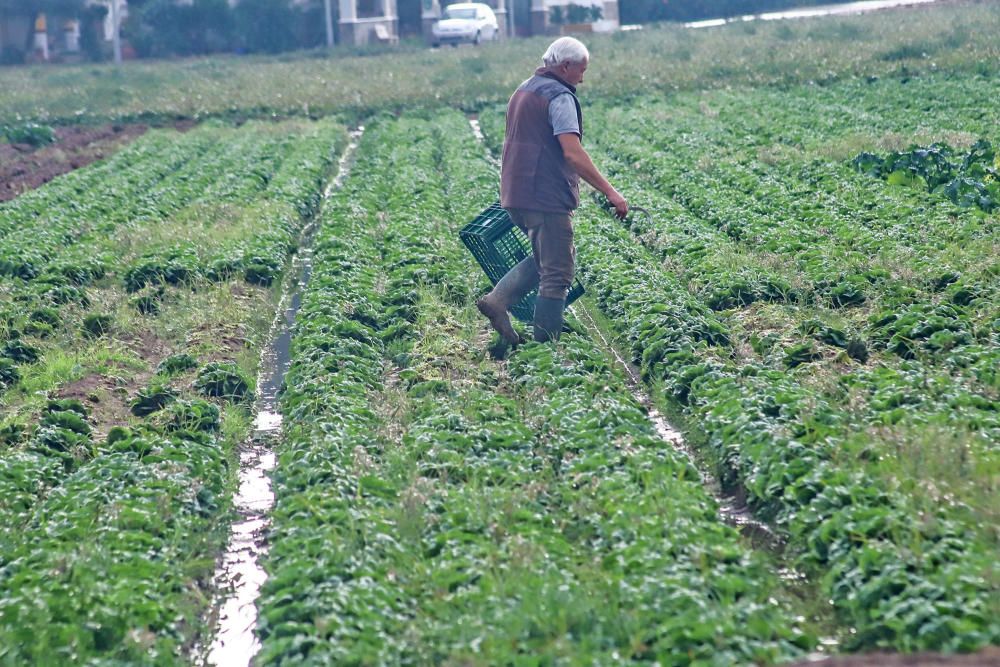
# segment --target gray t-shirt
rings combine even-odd
[[[581,134],[575,103],[571,94],[567,93],[563,93],[551,100],[548,110],[549,120],[552,127],[554,136],[567,133]]]

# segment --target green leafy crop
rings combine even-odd
[[[901,185],[925,188],[929,191],[944,196],[961,208],[978,208],[990,213],[1000,205],[1000,185],[995,150],[991,142],[985,139],[978,139],[965,155],[960,155],[947,144],[936,143],[926,147],[914,146],[902,152],[893,152],[884,157],[869,153],[861,153],[851,162],[855,169],[868,175],[884,179],[891,185]]]

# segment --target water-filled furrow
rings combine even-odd
[[[254,632],[257,624],[256,599],[267,576],[260,563],[268,550],[266,535],[269,525],[269,513],[275,502],[269,473],[275,466],[274,443],[281,438],[282,418],[277,407],[277,396],[291,362],[290,349],[293,324],[301,303],[302,293],[309,280],[313,266],[312,249],[318,215],[303,230],[268,337],[269,342],[261,353],[253,431],[240,453],[239,487],[233,503],[237,517],[232,526],[227,550],[218,563],[213,581],[216,592],[216,628],[204,662],[209,665],[235,667],[248,666],[261,645]],[[324,200],[340,186],[349,172],[364,127],[358,127],[351,135],[351,140],[340,159],[336,175],[324,193]]]
[[[699,472],[703,484],[717,501],[720,515],[724,522],[738,529],[756,548],[779,549],[783,543],[782,537],[766,524],[754,518],[738,492],[723,490],[715,476],[701,465],[695,452],[685,441],[682,434],[669,424],[643,386],[638,370],[624,358],[608,340],[585,305],[578,301],[568,309],[591,335],[625,372],[627,385],[631,394],[646,410],[650,421],[659,437],[688,458]]]

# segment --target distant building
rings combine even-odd
[[[87,5],[102,5],[108,8],[103,24],[104,36],[104,41],[112,41],[114,28],[112,20],[111,2],[115,0],[87,0]],[[128,15],[128,5],[127,0],[117,0],[120,24],[124,22]]]
[[[357,45],[382,42],[387,43],[398,43],[399,29],[399,19],[396,0],[336,0],[339,4],[339,35],[342,43]]]
[[[75,15],[62,15],[58,13],[40,13],[34,10],[0,10],[0,64],[20,64],[25,62],[68,61],[80,58],[82,38],[85,31],[100,32],[93,38],[107,42],[112,39],[113,33],[110,5],[111,0],[87,0],[85,6],[103,5],[109,10],[100,25],[88,25]],[[127,0],[117,0],[122,20],[127,14]]]

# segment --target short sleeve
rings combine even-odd
[[[557,96],[550,102],[548,111],[550,123],[553,129],[553,135],[557,135],[570,133],[581,134],[575,101],[570,93],[564,93]]]

